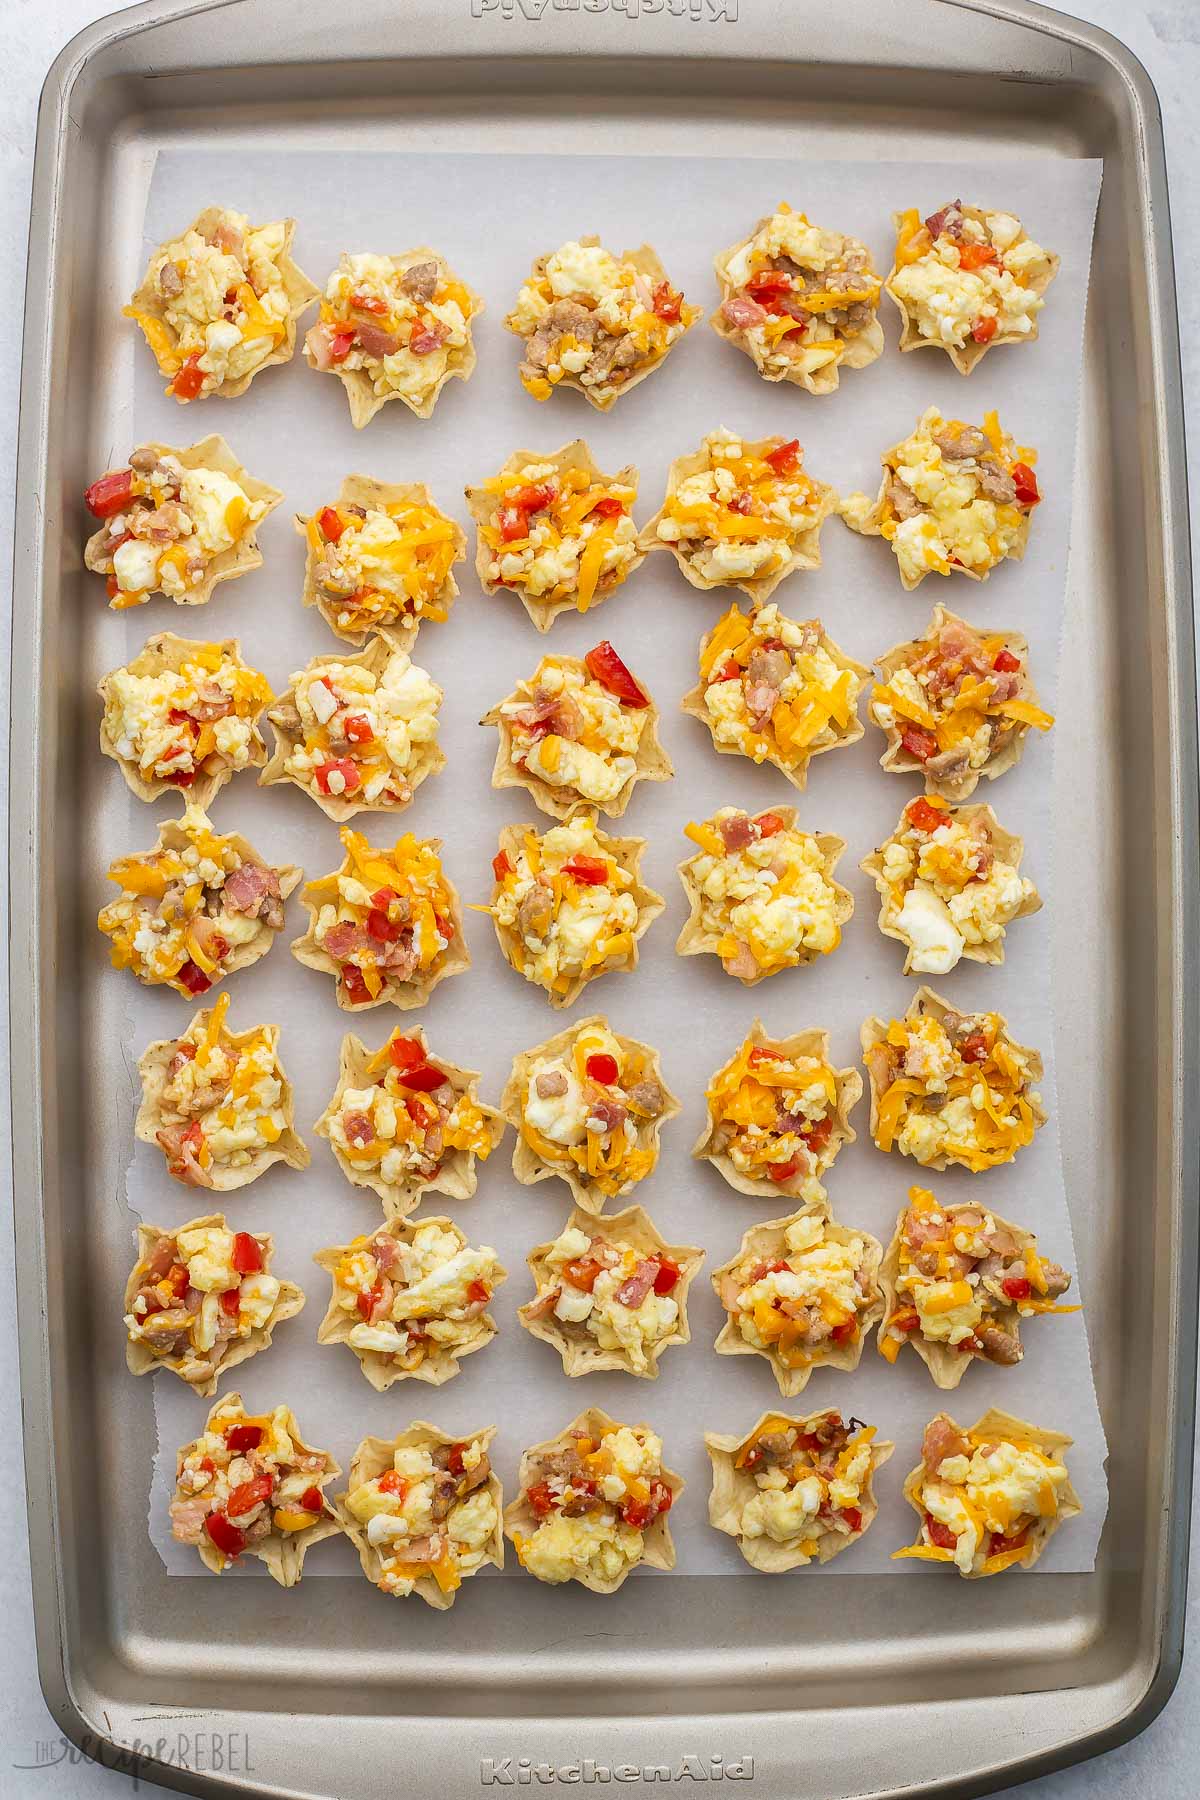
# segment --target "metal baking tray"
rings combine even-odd
[[[1134,57],[1103,33],[1033,5],[876,0],[868,16],[800,0],[346,0],[333,12],[304,0],[152,1],[81,33],[58,58],[43,92],[35,171],[19,449],[11,736],[12,1116],[25,1450],[40,1679],[62,1731],[112,1761],[139,1743],[141,1773],[199,1794],[449,1797],[494,1786],[742,1780],[766,1800],[984,1791],[1108,1748],[1144,1728],[1172,1692],[1182,1648],[1196,1346],[1198,906],[1196,724],[1180,377],[1164,162],[1156,96]],[[379,129],[397,146],[528,147],[533,132],[591,150],[634,140],[665,153],[726,144],[771,155],[973,161],[1025,152],[1105,162],[1089,305],[1055,794],[1060,859],[1097,873],[1053,923],[1060,1006],[1055,1042],[1067,1191],[1093,1225],[1077,1246],[1110,1456],[1111,1506],[1096,1570],[974,1588],[850,1577],[816,1590],[797,1582],[787,1628],[763,1619],[755,1583],[633,1583],[617,1598],[569,1615],[541,1590],[506,1611],[507,1584],[415,1648],[400,1617],[370,1627],[346,1582],[313,1579],[295,1590],[167,1578],[145,1532],[152,1401],[113,1356],[110,1312],[128,1263],[128,1215],[98,1174],[120,1166],[113,1095],[97,1083],[96,939],[79,856],[99,779],[83,647],[94,597],[81,578],[79,492],[133,429],[110,351],[111,245],[136,245],[156,149],[251,127],[264,137],[362,149]]]

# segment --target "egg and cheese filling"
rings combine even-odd
[[[346,1510],[364,1527],[367,1541],[382,1561],[377,1584],[384,1593],[400,1597],[410,1595],[419,1578],[432,1575],[442,1592],[451,1593],[487,1560],[488,1547],[494,1538],[499,1520],[496,1498],[487,1486],[491,1468],[485,1447],[478,1438],[450,1445],[400,1446],[394,1452],[392,1468],[350,1490],[345,1499]]]
[[[555,1585],[584,1574],[613,1582],[643,1559],[646,1532],[671,1506],[673,1492],[663,1477],[661,1439],[647,1427],[621,1425],[596,1438],[575,1434],[563,1446],[543,1453],[522,1495],[534,1517],[533,1529],[513,1535],[519,1562],[538,1579]]]
[[[669,1102],[661,1083],[648,1068],[642,1047],[625,1047],[604,1024],[581,1027],[571,1045],[557,1055],[540,1055],[529,1065],[521,1109],[520,1135],[543,1163],[575,1176],[584,1184],[609,1197],[624,1194],[652,1171],[657,1159],[657,1145],[646,1140]]]
[[[728,1157],[736,1171],[751,1178],[769,1180],[808,1203],[825,1198],[818,1178],[832,1163],[839,1147],[834,1141],[839,1093],[837,1072],[825,1061],[806,1055],[788,1055],[778,1048],[747,1038],[734,1058],[717,1073],[706,1093],[713,1133],[707,1154]]]
[[[885,457],[886,489],[881,503],[853,494],[843,504],[843,514],[852,529],[861,529],[868,514],[877,518],[879,533],[890,542],[903,578],[914,584],[931,571],[944,576],[959,568],[982,576],[1022,546],[1030,513],[1042,498],[1034,472],[1038,454],[1032,448],[1016,446],[1001,430],[995,411],[986,413],[982,427],[943,418],[936,407],[928,408],[911,436]]]
[[[161,316],[129,306],[122,310],[138,322],[156,359],[160,373],[170,378],[167,392],[181,402],[206,397],[226,384],[252,376],[264,365],[287,335],[291,306],[282,266],[286,253],[286,223],[280,220],[252,228],[248,217],[230,209],[224,209],[205,237],[193,228],[156,250],[148,271],[148,282],[156,288],[161,304]]]
[[[838,896],[818,839],[787,824],[778,814],[767,812],[753,818],[734,807],[725,807],[703,823],[689,823],[684,832],[700,849],[685,866],[701,895],[700,924],[705,933],[717,940],[717,951],[727,972],[749,979],[794,965],[814,954],[829,954],[839,946],[841,934],[837,919]]]
[[[997,855],[988,821],[981,814],[962,820],[944,799],[924,796],[908,804],[897,829],[882,848],[883,907],[880,925],[896,931],[910,950],[909,967],[913,972],[945,974],[956,966],[967,948],[1003,941],[1006,927],[1036,893],[1032,882],[1021,877],[1017,869]]]
[[[318,369],[365,374],[377,396],[397,395],[417,406],[426,402],[448,372],[452,373],[470,347],[473,316],[480,310],[478,301],[441,258],[412,253],[404,257],[344,253],[327,284],[318,322],[306,335],[305,348]]]
[[[917,1544],[894,1553],[894,1557],[951,1562],[964,1574],[991,1574],[1027,1560],[1031,1548],[1030,1535],[1042,1521],[1057,1518],[1061,1491],[1070,1478],[1061,1459],[1035,1442],[960,1432],[943,1414],[926,1429],[922,1483],[915,1497],[925,1511]]]
[[[409,1373],[417,1370],[431,1353],[460,1348],[471,1338],[500,1278],[496,1251],[488,1246],[472,1247],[457,1229],[432,1222],[415,1227],[409,1242],[382,1232],[356,1240],[347,1247],[333,1273],[333,1299],[338,1308],[357,1319],[346,1339],[354,1349],[382,1354]]]
[[[996,1013],[960,1014],[947,1012],[943,1020],[927,1013],[888,1023],[884,1034],[863,1053],[877,1101],[875,1141],[882,1151],[896,1150],[926,1165],[941,1157],[976,1172],[1012,1161],[1017,1151],[1033,1141],[1040,1099],[1026,1052],[1007,1038]]]
[[[432,1181],[451,1152],[461,1151],[485,1161],[492,1151],[492,1135],[483,1109],[466,1093],[457,1091],[449,1074],[435,1061],[429,1060],[420,1039],[407,1037],[397,1030],[367,1065],[368,1087],[346,1089],[329,1124],[330,1141],[354,1170],[366,1173],[377,1168],[383,1183],[396,1186]]]
[[[237,1408],[219,1408],[203,1433],[183,1452],[170,1513],[173,1537],[180,1542],[219,1551],[226,1567],[246,1549],[273,1535],[289,1536],[307,1530],[330,1515],[322,1489],[333,1473],[327,1453],[305,1449],[290,1433],[288,1407],[278,1406],[269,1413],[250,1415]]]
[[[85,557],[87,567],[106,576],[111,609],[120,610],[143,604],[156,592],[182,603],[207,577],[216,558],[233,549],[267,512],[266,501],[251,498],[239,482],[222,470],[186,466],[176,454],[145,447],[133,451],[128,467],[108,472],[85,490],[85,505],[104,525],[88,542]]]
[[[861,242],[811,224],[806,216],[783,203],[734,254],[718,262],[718,276],[731,290],[720,309],[723,322],[732,330],[743,332],[757,365],[766,371],[809,375],[839,363],[847,348],[875,319],[881,284],[872,267],[870,253]]]
[[[897,233],[895,267],[887,284],[922,338],[961,350],[970,341],[984,345],[997,336],[1030,336],[1044,302],[1040,289],[1053,275],[1053,259],[1028,236],[1015,216],[1003,211],[983,212],[954,201],[923,220],[915,208],[893,215]]]
[[[436,507],[413,498],[370,507],[348,502],[329,503],[303,523],[313,561],[311,571],[318,594],[339,631],[357,634],[393,625],[411,626],[428,619],[443,622],[448,614],[450,573],[458,551],[457,527]]]
[[[875,724],[898,735],[901,748],[936,779],[952,781],[985,770],[1022,729],[1050,730],[1054,718],[1028,698],[1029,684],[1025,654],[1011,648],[1006,633],[980,633],[960,620],[950,619],[910,646],[903,662],[873,688],[868,710]]]
[[[526,340],[520,374],[523,387],[538,401],[546,400],[563,377],[574,377],[588,393],[604,404],[615,398],[627,382],[659,363],[702,312],[664,278],[652,284],[631,260],[621,259],[593,241],[569,241],[537,263],[505,322],[509,329]]]
[[[894,1363],[902,1345],[918,1333],[927,1344],[936,1343],[1005,1366],[1019,1362],[1022,1352],[1019,1338],[1011,1328],[1014,1313],[1020,1318],[1062,1309],[1053,1304],[1070,1286],[1070,1277],[1062,1268],[1038,1255],[1033,1235],[1015,1232],[984,1209],[964,1203],[943,1207],[929,1190],[913,1186],[909,1192],[909,1206],[901,1221],[895,1307],[880,1329],[880,1353]]]
[[[186,790],[199,778],[246,768],[252,757],[257,717],[274,696],[265,678],[218,643],[196,644],[176,669],[166,667],[153,674],[136,674],[130,666],[116,670],[105,682],[104,733],[119,757],[150,785],[159,781]]]
[[[821,523],[825,509],[820,489],[804,474],[798,441],[770,440],[771,448],[761,454],[745,445],[738,435],[721,428],[704,438],[701,449],[706,465],[683,479],[666,497],[656,536],[683,556],[690,566],[708,582],[729,583],[776,574],[792,560],[802,535]]]
[[[607,641],[591,650],[585,660],[558,656],[545,656],[532,677],[522,680],[498,710],[511,735],[513,763],[554,789],[568,791],[587,803],[603,806],[614,801],[637,775],[637,754],[649,717],[649,699]]]
[[[507,959],[528,980],[552,992],[564,992],[581,976],[601,971],[606,962],[626,958],[634,948],[639,906],[631,890],[635,879],[600,843],[594,814],[581,813],[541,835],[527,831],[519,848],[501,851],[494,862],[498,886],[489,910],[501,933]]]
[[[287,1128],[282,1074],[278,1062],[278,1027],[262,1025],[245,1041],[233,1042],[223,1030],[230,997],[224,993],[214,1004],[206,1024],[198,1021],[176,1042],[159,1102],[161,1122],[155,1136],[167,1159],[169,1174],[193,1186],[212,1187],[214,1172],[245,1168],[263,1151],[277,1143]]]
[[[185,816],[177,825],[188,841],[182,849],[166,846],[146,854],[121,857],[111,864],[107,875],[120,889],[119,897],[100,910],[97,927],[111,939],[110,956],[115,969],[131,968],[139,980],[151,984],[166,983],[182,994],[200,995],[224,975],[230,956],[266,931],[281,930],[284,912],[278,875],[272,867],[245,858],[231,837],[215,833],[205,818]]]
[[[700,679],[707,719],[716,744],[733,747],[759,764],[770,759],[786,770],[802,768],[813,754],[838,742],[852,725],[864,680],[854,670],[840,665],[825,645],[819,621],[799,623],[783,616],[772,602],[745,615],[734,605],[701,646]]]
[[[287,774],[310,791],[331,798],[359,798],[367,804],[400,806],[412,799],[411,773],[437,739],[441,691],[404,651],[394,650],[379,674],[366,667],[334,658],[318,662],[291,677],[292,705],[274,708],[270,715],[293,744],[284,765]]]
[[[341,870],[305,885],[305,897],[316,909],[311,929],[317,947],[338,966],[338,982],[353,1005],[370,1003],[386,990],[433,978],[457,934],[453,916],[455,903],[434,842],[405,833],[389,852],[373,848],[362,835],[343,826],[340,835],[347,857]]]
[[[593,1340],[603,1350],[621,1352],[637,1374],[650,1368],[650,1352],[678,1329],[680,1306],[676,1293],[682,1271],[665,1252],[644,1253],[611,1237],[594,1236],[570,1226],[551,1244],[537,1273],[538,1297],[524,1309],[527,1316],[539,1317],[549,1313],[573,1335]]]
[[[867,1246],[863,1238],[853,1234],[843,1243],[829,1233],[829,1219],[819,1213],[796,1217],[787,1225],[779,1255],[765,1259],[753,1250],[741,1258],[721,1279],[721,1299],[737,1332],[747,1343],[777,1359],[786,1369],[802,1367],[829,1352],[857,1342],[861,1335],[860,1316],[874,1301],[878,1292],[867,1268]]]
[[[738,1531],[743,1539],[763,1538],[800,1553],[805,1564],[818,1555],[822,1539],[830,1534],[850,1538],[863,1530],[863,1506],[873,1467],[876,1427],[845,1425],[837,1412],[831,1412],[801,1425],[780,1416],[766,1418],[736,1454],[735,1467],[752,1475],[756,1491],[745,1500]]]
[[[478,490],[492,499],[494,510],[479,526],[481,541],[491,553],[486,579],[521,592],[529,599],[549,605],[569,600],[581,614],[621,584],[637,559],[636,532],[631,512],[637,493],[636,485],[597,475],[584,468],[559,468],[553,462],[533,461],[521,468],[490,479]]]
[[[130,1341],[145,1345],[156,1358],[170,1362],[186,1380],[202,1379],[221,1362],[228,1344],[246,1338],[270,1322],[281,1284],[267,1272],[266,1240],[249,1233],[231,1231],[222,1225],[188,1227],[160,1238],[151,1253],[134,1271],[139,1284],[124,1322]]]

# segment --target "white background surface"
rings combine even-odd
[[[5,28],[7,105],[0,112],[0,230],[9,255],[0,302],[0,402],[11,428],[0,432],[0,569],[10,570],[13,467],[25,243],[37,97],[46,68],[60,47],[83,25],[116,7],[96,0],[7,0],[0,12]],[[1200,405],[1200,356],[1194,347],[1200,320],[1193,273],[1200,258],[1200,199],[1194,183],[1193,160],[1199,144],[1194,97],[1200,72],[1200,0],[1164,0],[1162,5],[1133,7],[1120,0],[1091,0],[1077,10],[1123,38],[1143,61],[1156,85],[1164,112],[1180,292],[1185,385],[1193,416]],[[19,1459],[5,1459],[6,1478],[0,1485],[0,1614],[5,1624],[0,1653],[0,1795],[78,1797],[119,1794],[126,1777],[80,1764],[21,1769],[39,1759],[39,1745],[56,1744],[57,1733],[40,1697],[34,1662]],[[1189,1657],[1172,1704],[1141,1738],[1102,1759],[1032,1784],[1022,1791],[1032,1797],[1139,1795],[1153,1787],[1161,1800],[1180,1800],[1196,1792],[1194,1770],[1200,1745],[1200,1663]],[[0,1442],[19,1443],[20,1425],[10,1277],[0,1278]],[[0,682],[6,677],[7,654],[0,656]],[[1200,468],[1200,452],[1193,447],[1192,469]]]

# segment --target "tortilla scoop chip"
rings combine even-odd
[[[486,1451],[495,1435],[496,1426],[452,1436],[426,1421],[416,1420],[389,1440],[374,1436],[365,1437],[354,1452],[350,1467],[347,1491],[333,1497],[343,1529],[356,1548],[363,1571],[369,1581],[378,1586],[385,1562],[378,1549],[369,1543],[365,1526],[346,1507],[348,1495],[394,1466],[395,1450],[404,1447],[437,1447],[478,1440]],[[492,1470],[484,1484],[496,1507],[496,1523],[480,1567],[504,1568],[502,1517],[503,1494],[500,1480]],[[431,1573],[417,1577],[412,1591],[435,1610],[445,1610],[454,1604],[458,1588],[445,1593]],[[464,1574],[464,1580],[479,1572],[477,1568]]]
[[[640,1259],[658,1254],[668,1257],[681,1272],[675,1291],[679,1312],[672,1331],[652,1344],[645,1344],[646,1368],[636,1367],[628,1348],[603,1348],[584,1322],[577,1323],[560,1320],[553,1310],[538,1311],[538,1300],[557,1289],[560,1280],[547,1261],[555,1240],[535,1246],[526,1259],[537,1290],[536,1298],[518,1308],[518,1320],[535,1337],[553,1346],[560,1354],[565,1375],[572,1377],[618,1369],[634,1376],[655,1379],[659,1375],[658,1360],[664,1349],[691,1341],[687,1315],[687,1292],[704,1259],[704,1250],[694,1246],[669,1244],[663,1239],[642,1207],[634,1205],[600,1220],[575,1207],[562,1230],[578,1229],[592,1239],[601,1238],[618,1250],[632,1249]]]

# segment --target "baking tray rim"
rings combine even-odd
[[[1200,1067],[1200,996],[1197,979],[1200,903],[1200,809],[1197,804],[1196,697],[1182,390],[1163,133],[1157,94],[1147,71],[1129,48],[1103,29],[1024,0],[938,0],[942,5],[1037,32],[1091,54],[1120,84],[1130,123],[1151,293],[1145,331],[1153,354],[1155,439],[1161,544],[1169,677],[1175,700],[1170,717],[1169,803],[1178,870],[1171,921],[1173,1083],[1171,1208],[1178,1223],[1199,1186],[1200,1131],[1181,1120],[1179,1097],[1195,1090]],[[10,1043],[20,1025],[33,1053],[12,1063],[10,1105],[18,1340],[26,1488],[38,1673],[47,1706],[67,1740],[101,1759],[122,1749],[108,1727],[86,1711],[73,1686],[55,1494],[46,1264],[41,1173],[40,995],[36,975],[41,923],[32,899],[41,824],[37,807],[9,812]],[[72,97],[103,51],[162,26],[223,8],[234,0],[148,0],[85,27],[57,54],[40,97],[33,176],[18,439],[10,693],[10,784],[21,770],[12,748],[23,746],[29,796],[44,762],[38,754],[37,682],[11,680],[20,652],[24,671],[39,665],[44,575],[41,504],[47,472],[48,332],[44,296],[53,292],[56,229]],[[1051,1748],[993,1764],[953,1792],[981,1792],[1072,1764],[1132,1739],[1153,1721],[1173,1693],[1182,1661],[1194,1428],[1196,1325],[1195,1268],[1179,1258],[1173,1297],[1178,1327],[1165,1385],[1171,1423],[1172,1472],[1165,1546],[1152,1582],[1157,1641],[1150,1657],[1140,1651],[1128,1664],[1151,1663],[1142,1688],[1105,1722]],[[226,1780],[146,1759],[139,1772],[185,1792],[232,1793]],[[692,60],[627,40],[620,59]],[[553,56],[520,40],[512,51]],[[29,597],[18,614],[15,594]]]

